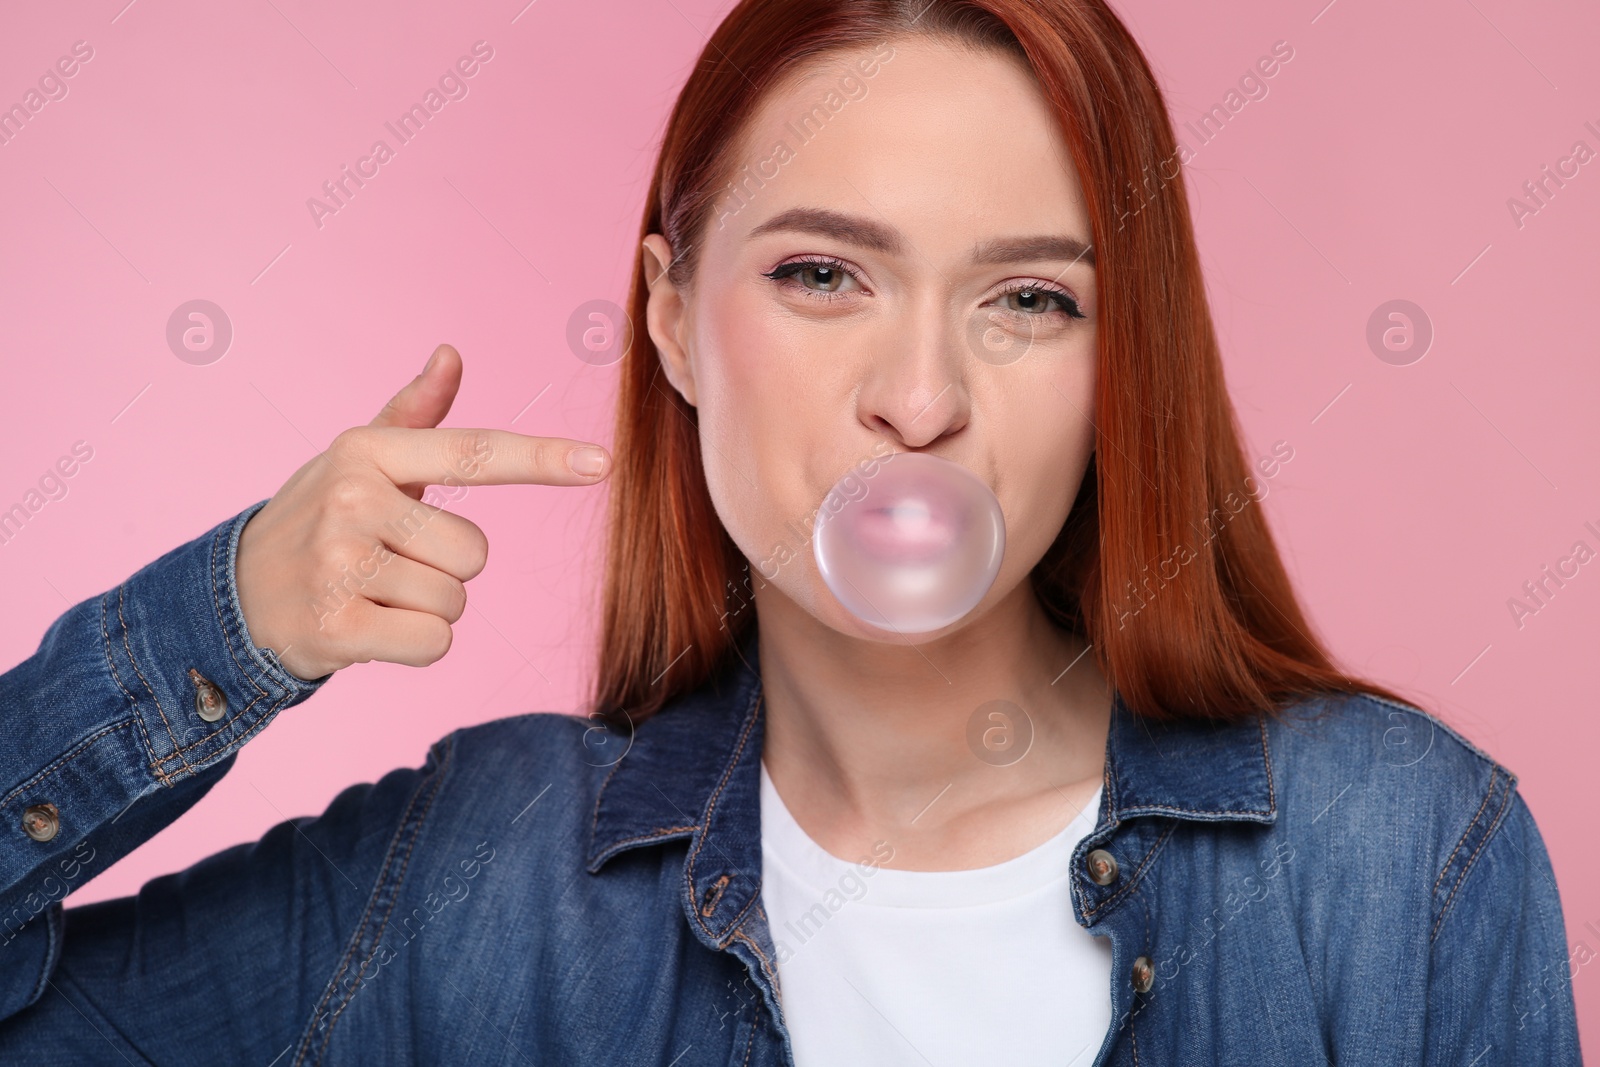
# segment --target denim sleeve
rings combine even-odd
[[[358,996],[361,1004],[407,1003],[417,956],[394,954],[383,944],[424,829],[451,768],[452,738],[432,746],[422,767],[391,770],[376,783],[348,786],[317,816],[280,821],[254,842],[229,847],[177,873],[152,878],[133,896],[64,909],[64,946],[37,1002],[0,1023],[0,1063],[46,1067],[140,1064],[186,1067],[243,1064],[289,1066],[328,1063],[336,1022]]]
[[[1581,1062],[1568,950],[1561,905],[1551,865],[1540,832],[1520,793],[1512,790],[1506,815],[1482,844],[1456,885],[1444,878],[1436,891],[1444,910],[1433,945],[1427,1004],[1425,1064],[1440,1065],[1580,1067]]]
[[[284,709],[314,694],[332,675],[306,682],[287,672],[271,650],[254,647],[242,616],[235,581],[235,561],[243,525],[268,501],[262,500],[145,566],[116,588],[72,606],[48,628],[35,654],[0,676],[0,715],[4,715],[5,741],[0,746],[0,1020],[41,998],[63,947],[63,898],[176,819],[225,774],[239,748]]]

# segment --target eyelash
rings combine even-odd
[[[779,283],[793,278],[808,267],[824,267],[838,271],[859,281],[859,276],[839,259],[823,256],[812,256],[788,261],[762,275]],[[1081,320],[1086,318],[1076,300],[1066,291],[1028,282],[1013,282],[997,294],[997,298],[1021,292],[1041,293],[1054,300],[1057,309],[1075,320]],[[800,290],[809,298],[827,302],[844,298],[844,293],[827,293],[800,286]]]

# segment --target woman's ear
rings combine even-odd
[[[643,240],[643,265],[649,292],[647,300],[647,326],[650,337],[660,357],[663,369],[670,383],[691,406],[697,405],[692,361],[682,340],[687,324],[685,295],[670,279],[666,269],[673,261],[671,250],[662,234],[650,234]]]

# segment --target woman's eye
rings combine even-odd
[[[854,280],[853,274],[841,263],[826,261],[794,261],[782,264],[763,275],[781,284],[796,285],[809,296],[821,299],[837,299],[842,297],[849,282]]]
[[[1062,312],[1075,319],[1087,318],[1076,301],[1069,293],[1048,288],[1023,284],[1007,290],[999,298],[1007,309],[1029,316],[1037,316],[1053,310]]]
[[[763,275],[784,286],[797,289],[807,297],[826,301],[844,299],[851,289],[860,287],[855,273],[841,261],[829,259],[790,260]],[[1016,283],[997,298],[1004,309],[1025,317],[1040,317],[1052,311],[1059,312],[1077,321],[1087,317],[1072,294],[1039,284]]]
[[[830,292],[835,291],[842,285],[844,277],[843,273],[834,268],[817,265],[809,265],[802,268],[795,276],[801,279],[808,287]]]

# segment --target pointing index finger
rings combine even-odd
[[[593,443],[565,438],[531,436],[497,429],[372,427],[362,430],[372,441],[368,456],[375,467],[395,485],[476,485],[509,484],[586,485],[600,481],[610,470],[610,457]],[[602,456],[602,465],[594,474],[582,474],[568,456],[595,448]]]

